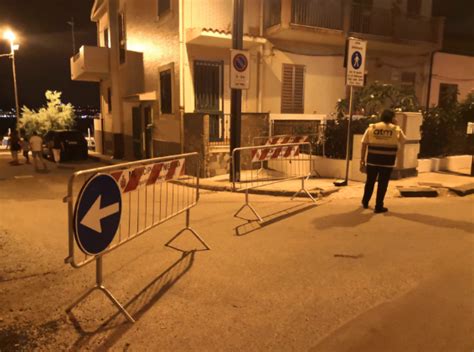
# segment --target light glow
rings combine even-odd
[[[3,34],[3,38],[10,41],[11,42],[13,42],[16,38],[15,34],[10,30],[6,30]]]

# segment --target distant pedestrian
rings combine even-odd
[[[58,134],[56,133],[53,137],[52,144],[52,148],[54,162],[55,162],[58,166],[61,158],[61,144],[60,139]]]
[[[18,134],[19,133],[15,130],[11,132],[8,145],[10,149],[11,153],[12,159],[10,163],[12,165],[20,165],[19,161],[18,160],[18,154],[21,150],[21,146],[20,141]]]
[[[26,164],[30,164],[29,156],[30,146],[29,141],[26,136],[27,135],[24,135],[21,140],[21,146],[23,153],[24,158],[25,156]]]
[[[42,155],[43,153],[42,149],[43,147],[43,142],[42,138],[38,135],[36,131],[35,131],[31,137],[30,136],[29,142],[32,153],[33,160],[34,166],[36,171],[39,171],[38,164],[39,161],[43,166],[43,170],[46,170],[47,168]]]
[[[401,128],[393,123],[395,115],[392,110],[384,110],[381,115],[381,121],[368,127],[362,139],[361,160],[361,168],[366,167],[367,177],[362,202],[362,206],[367,209],[373,192],[375,183],[378,178],[378,184],[375,209],[374,213],[383,213],[389,211],[384,205],[384,199],[390,178],[395,162],[399,143],[403,143],[406,138]],[[366,152],[368,152],[366,162]]]

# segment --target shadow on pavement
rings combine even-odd
[[[136,321],[137,321],[176,283],[190,270],[194,262],[195,251],[184,252],[180,258],[138,293],[124,306]],[[112,348],[117,341],[130,329],[135,326],[126,320],[120,311],[115,314],[93,331],[85,331],[71,311],[68,316],[75,329],[81,336],[70,348],[71,351],[81,350],[92,344],[96,348],[106,350]]]
[[[451,229],[455,228],[464,231],[468,233],[474,233],[474,224],[470,222],[464,221],[458,221],[437,217],[423,214],[413,213],[404,213],[390,212],[390,211],[385,214],[385,216],[391,216],[400,218],[405,220],[422,223],[428,225],[447,228]]]
[[[317,218],[313,222],[314,226],[318,229],[322,230],[334,227],[354,227],[362,224],[367,222],[374,216],[373,209],[364,209],[361,207],[359,207],[347,213],[339,213]]]
[[[255,231],[261,228],[272,224],[290,217],[297,214],[302,213],[313,208],[317,206],[316,204],[312,203],[310,204],[299,204],[295,206],[290,207],[286,209],[275,212],[262,217],[263,221],[264,222],[260,223],[256,220],[252,220],[244,218],[237,216],[237,218],[242,219],[248,222],[238,226],[234,229],[236,236],[243,236]]]

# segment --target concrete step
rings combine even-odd
[[[454,187],[450,187],[449,190],[454,192],[455,193],[459,196],[465,196],[470,194],[474,194],[474,183],[468,183],[470,184],[465,184],[460,186]]]

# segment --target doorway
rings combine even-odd
[[[137,107],[133,107],[132,110],[133,150],[133,154],[135,159],[153,158],[153,118],[152,107],[149,105],[142,105]]]

